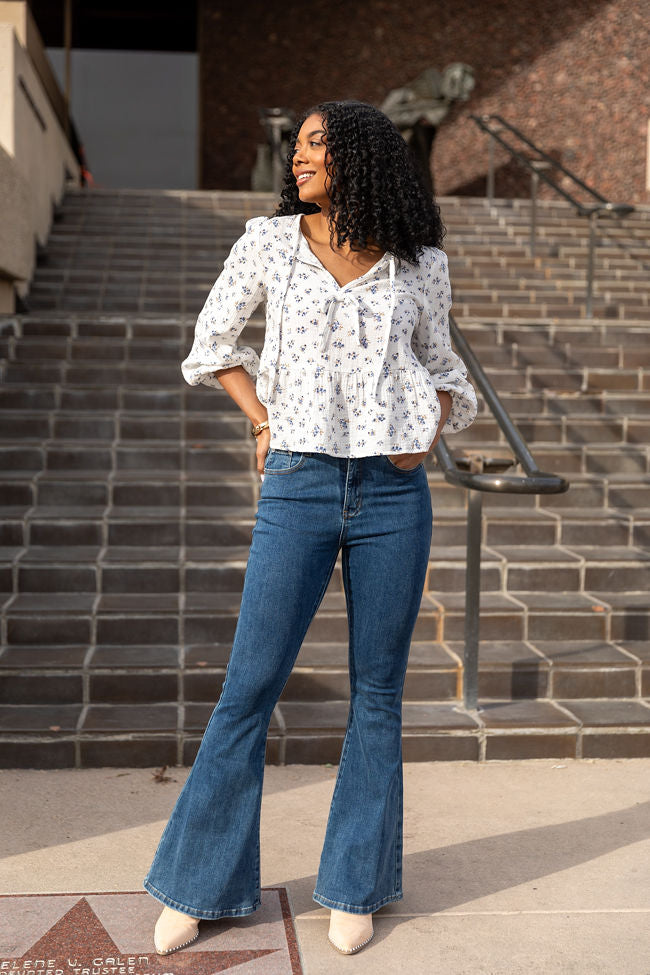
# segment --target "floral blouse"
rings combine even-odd
[[[369,271],[342,287],[312,252],[300,227],[300,214],[282,217],[259,217],[248,220],[245,232],[233,246],[197,320],[193,345],[181,368],[187,383],[220,387],[214,371],[241,364],[256,382],[257,397],[267,408],[270,430],[270,447],[351,457],[428,451],[440,420],[440,405],[436,390],[448,390],[454,404],[443,430],[444,435],[465,429],[477,415],[477,401],[463,362],[450,348],[448,317],[451,300],[447,255],[436,247],[426,247],[417,267],[387,253]],[[261,357],[250,347],[237,344],[237,339],[258,304],[266,300],[266,333]]]

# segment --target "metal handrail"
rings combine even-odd
[[[467,489],[468,501],[465,612],[465,636],[463,682],[464,705],[469,711],[478,707],[478,659],[479,655],[482,500],[483,492],[527,494],[556,494],[566,492],[571,484],[564,478],[539,469],[521,433],[506,410],[469,343],[460,331],[454,317],[449,314],[450,334],[454,345],[513,451],[517,463],[524,469],[525,475],[505,474],[500,471],[516,465],[510,458],[493,460],[477,453],[468,459],[469,471],[459,468],[457,460],[450,454],[443,436],[433,450],[446,481]],[[495,472],[486,472],[485,467],[497,468]]]
[[[470,112],[469,117],[485,132],[489,135],[487,193],[489,204],[494,200],[494,141],[498,142],[523,166],[531,172],[531,208],[530,247],[531,257],[535,254],[537,215],[537,192],[540,178],[574,207],[579,215],[589,217],[589,239],[586,302],[586,318],[593,318],[593,294],[594,254],[598,216],[603,213],[623,218],[636,209],[632,204],[613,204],[582,180],[566,167],[543,150],[499,114],[486,114],[479,116]],[[559,170],[597,202],[584,204],[547,175],[544,170],[551,167]],[[511,133],[537,154],[537,159],[530,159],[498,134],[504,129]],[[493,119],[499,127],[489,126]]]

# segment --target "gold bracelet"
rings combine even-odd
[[[264,429],[268,428],[269,424],[268,420],[252,426],[251,431],[251,435],[256,438],[262,431]]]

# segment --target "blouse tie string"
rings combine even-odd
[[[377,357],[376,374],[373,378],[372,390],[377,394],[383,366],[386,356],[395,304],[395,259],[391,253],[389,260],[389,307],[387,315],[378,316],[376,311],[364,302],[362,295],[356,295],[344,287],[326,299],[323,309],[325,317],[325,323],[321,335],[319,346],[320,351],[324,352],[327,348],[333,331],[333,326],[339,305],[346,301],[353,302],[356,310],[356,316],[352,316],[350,324],[356,334],[352,334],[358,345],[364,347],[366,343],[361,342],[361,317],[364,312],[374,318],[380,318],[382,329],[381,345]]]
[[[377,355],[376,366],[374,370],[372,389],[377,397],[387,354],[393,316],[396,303],[396,291],[395,282],[396,272],[395,257],[390,253],[389,258],[389,306],[388,313],[381,316],[381,345]],[[319,344],[321,351],[325,351],[329,342],[338,306],[346,300],[353,299],[356,310],[356,343],[361,346],[360,337],[361,314],[364,308],[363,298],[352,293],[344,287],[340,289],[326,300],[323,310],[326,320]],[[280,362],[282,324],[286,298],[291,282],[296,263],[301,238],[300,223],[300,214],[296,221],[295,232],[290,261],[290,268],[281,302],[278,326],[276,356],[269,368],[269,393],[272,398]],[[375,309],[368,309],[375,316]]]
[[[395,258],[393,254],[390,254],[389,263],[389,306],[388,313],[384,315],[382,323],[383,327],[380,348],[376,361],[376,373],[372,387],[375,398],[378,398],[379,392],[379,385],[384,369],[387,376],[389,372],[387,361],[392,322],[396,304],[396,287],[395,283],[396,271]]]
[[[353,319],[351,324],[356,333],[355,337],[357,344],[360,344],[360,318],[363,302],[361,298],[344,289],[341,289],[326,299],[323,309],[323,313],[325,316],[325,324],[321,334],[319,346],[320,351],[324,352],[328,345],[333,329],[334,322],[338,311],[338,306],[344,303],[346,299],[354,302],[356,306],[356,326]]]

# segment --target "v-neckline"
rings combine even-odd
[[[337,279],[322,262],[318,256],[312,249],[308,239],[304,234],[302,230],[301,223],[303,214],[298,214],[297,228],[298,232],[308,249],[313,258],[317,261],[318,265],[330,276],[335,283],[338,289],[342,290],[356,283],[377,269],[377,268],[386,257],[388,253],[386,250],[374,265],[362,274],[348,282],[344,284],[340,284]]]

